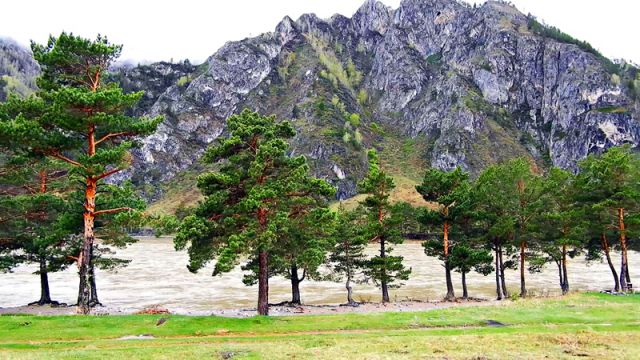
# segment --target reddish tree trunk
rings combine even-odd
[[[269,310],[268,299],[269,286],[268,283],[268,252],[264,251],[260,251],[259,256],[259,277],[258,281],[259,285],[258,302],[258,315],[268,315]]]
[[[444,259],[445,269],[445,273],[447,292],[445,297],[445,301],[451,301],[455,300],[455,295],[451,275],[451,270],[449,264],[449,236],[448,238],[449,230],[449,225],[448,220],[445,220],[443,226],[443,245],[444,253],[445,261]],[[449,208],[445,207],[444,212],[445,216],[448,216],[448,209]]]
[[[94,230],[95,210],[96,212],[95,199],[97,191],[97,180],[92,176],[86,177],[85,202],[85,210],[83,215],[84,221],[84,238],[80,255],[78,256],[79,280],[79,290],[77,308],[77,313],[82,314],[90,314],[91,282],[90,266],[91,260],[91,252],[95,239]],[[88,147],[87,156],[92,157],[95,153],[95,126],[89,126],[88,133]]]

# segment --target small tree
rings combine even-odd
[[[379,254],[368,261],[364,274],[382,289],[382,302],[390,302],[388,287],[396,287],[401,285],[396,283],[399,280],[407,280],[412,270],[404,267],[402,256],[390,256],[392,249],[391,244],[401,244],[404,240],[401,230],[402,218],[389,201],[390,192],[395,188],[393,179],[380,169],[376,150],[369,150],[368,154],[369,160],[369,167],[367,175],[358,185],[359,193],[368,195],[362,204],[366,210],[366,222],[363,226],[363,233],[369,242],[378,242],[380,247]]]
[[[32,51],[42,70],[37,82],[39,89],[36,97],[18,101],[23,108],[37,109],[28,114],[22,113],[0,127],[0,136],[14,139],[14,144],[35,155],[45,156],[66,162],[72,169],[73,173],[81,178],[84,185],[84,238],[81,251],[77,258],[80,278],[78,301],[78,313],[90,313],[90,305],[92,277],[91,270],[91,257],[95,236],[94,228],[96,219],[109,214],[134,210],[128,207],[100,208],[95,204],[100,195],[99,189],[109,177],[127,168],[131,161],[129,150],[137,145],[131,139],[153,133],[163,118],[137,118],[124,115],[124,111],[134,105],[143,96],[142,92],[124,94],[117,84],[106,82],[108,68],[120,54],[122,46],[110,44],[106,37],[99,36],[93,41],[62,32],[58,38],[51,37],[46,45],[32,44]]]
[[[485,276],[489,275],[493,271],[492,266],[493,258],[490,252],[484,249],[474,248],[465,243],[454,246],[451,250],[451,253],[449,259],[450,265],[452,270],[457,271],[461,273],[461,277],[463,292],[463,299],[468,299],[468,292],[467,288],[466,275],[473,270]]]
[[[54,165],[42,159],[36,160],[15,156],[2,166],[5,175],[0,177],[0,188],[5,189],[0,196],[0,251],[3,255],[5,272],[20,263],[38,263],[38,269],[35,273],[39,275],[41,294],[40,299],[28,305],[59,304],[51,299],[48,273],[62,270],[74,262],[68,256],[77,252],[78,242],[73,230],[66,226],[61,219],[68,212],[68,203],[56,192],[61,190],[66,182],[59,180],[66,178],[64,171],[56,171]]]
[[[308,176],[309,169],[304,157],[288,157],[286,153],[288,146],[286,140],[294,136],[295,132],[288,122],[276,122],[274,117],[266,117],[245,109],[241,114],[232,116],[227,120],[228,138],[222,139],[214,146],[208,149],[203,158],[206,163],[220,164],[220,170],[201,175],[198,180],[198,186],[206,197],[193,214],[183,220],[175,240],[176,249],[187,248],[190,259],[188,269],[195,272],[212,259],[217,259],[213,275],[232,270],[238,262],[240,255],[247,254],[258,258],[258,314],[268,315],[268,279],[270,272],[269,260],[270,254],[282,248],[282,239],[287,239],[292,228],[292,220],[305,213],[298,210],[318,201],[317,197],[328,197],[336,192],[327,182]]]
[[[353,299],[353,290],[352,283],[356,282],[356,277],[362,270],[366,263],[366,258],[364,251],[368,243],[368,239],[359,233],[359,229],[358,220],[361,219],[361,213],[362,209],[354,211],[346,211],[341,205],[337,213],[334,235],[335,241],[335,245],[329,257],[333,274],[337,275],[335,279],[344,279],[347,292],[347,304],[352,306],[357,304]]]
[[[438,256],[444,263],[447,291],[445,300],[450,301],[455,299],[454,289],[451,277],[451,267],[449,263],[450,250],[451,246],[449,236],[451,232],[451,227],[462,221],[469,210],[469,191],[468,174],[464,172],[458,167],[454,171],[448,172],[433,168],[427,169],[422,184],[416,186],[416,190],[423,196],[424,200],[436,204],[436,209],[424,208],[419,220],[424,224],[438,227],[442,232],[442,246],[438,245],[436,241],[427,241],[423,243],[427,255]]]

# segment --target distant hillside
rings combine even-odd
[[[0,38],[0,101],[4,101],[9,93],[15,93],[19,95],[24,96],[31,94],[36,87],[35,78],[39,72],[39,66],[33,59],[31,51],[21,46],[11,39],[5,38]]]

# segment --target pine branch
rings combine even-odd
[[[115,133],[110,133],[97,140],[95,143],[97,145],[109,139],[122,136],[134,136],[134,133],[130,132],[119,132]]]
[[[96,177],[95,180],[97,181],[107,177],[121,171],[125,169],[126,168],[116,168],[111,170],[110,170]]]
[[[82,165],[80,163],[67,157],[63,155],[58,151],[48,151],[50,152],[45,152],[45,154],[58,159],[66,162],[75,166],[81,167],[80,166]]]
[[[120,208],[115,208],[111,209],[96,211],[93,213],[94,215],[95,216],[107,214],[116,213],[124,211],[134,211],[134,209],[129,207],[118,207]]]

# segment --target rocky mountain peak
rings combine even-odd
[[[306,155],[316,176],[325,178],[337,186],[339,199],[355,195],[355,185],[366,170],[366,148],[376,147],[395,176],[415,182],[427,165],[449,170],[458,166],[474,174],[487,165],[518,156],[530,157],[542,166],[558,166],[571,169],[587,155],[621,143],[640,144],[640,77],[635,66],[610,62],[589,45],[520,13],[515,7],[500,1],[489,1],[479,7],[452,0],[403,0],[395,11],[376,1],[366,1],[351,18],[337,14],[326,21],[308,13],[294,21],[287,16],[275,27],[275,31],[239,41],[228,42],[200,66],[162,63],[121,71],[119,81],[133,90],[147,90],[149,94],[136,113],[163,114],[166,120],[135,155],[134,170],[128,174],[137,184],[158,184],[196,166],[198,157],[217,137],[224,136],[226,118],[246,107],[292,121],[298,132],[292,144],[291,153]]]

